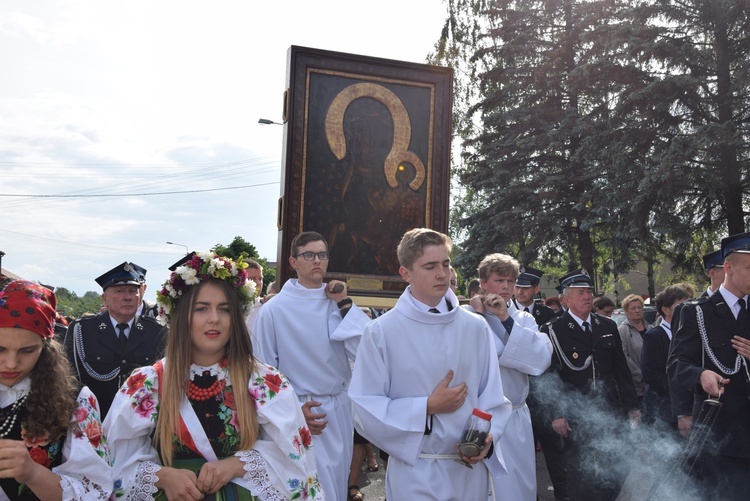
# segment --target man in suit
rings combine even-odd
[[[709,287],[704,292],[701,297],[709,297],[714,294],[719,287],[724,281],[725,276],[724,269],[724,262],[721,249],[719,249],[703,256],[703,262],[710,281]]]
[[[558,299],[560,303],[561,307],[556,313],[556,316],[561,317],[568,309],[567,301],[564,295],[564,288],[561,286],[554,287],[558,293]]]
[[[553,429],[563,440],[571,500],[615,500],[629,469],[614,441],[618,431],[626,428],[625,415],[635,426],[640,420],[640,410],[631,373],[626,362],[616,324],[608,318],[592,313],[593,295],[593,283],[587,272],[580,268],[562,277],[561,284],[568,309],[562,316],[545,325],[542,329],[549,334],[555,351],[552,357],[551,374],[559,378],[557,391],[537,392],[540,403],[551,407]]]
[[[145,300],[145,293],[147,289],[146,278],[147,270],[144,268],[134,263],[130,262],[129,264],[137,274],[139,276],[140,286],[139,293],[141,302],[137,312],[137,316],[147,316],[156,319],[158,316],[158,309],[155,303],[151,303]]]
[[[745,499],[750,489],[750,372],[748,372],[747,359],[750,355],[750,334],[747,319],[747,303],[750,290],[750,233],[742,233],[722,239],[721,250],[724,261],[724,281],[713,295],[685,303],[681,311],[680,325],[675,333],[667,369],[671,386],[694,390],[692,417],[694,434],[698,429],[701,407],[709,396],[720,399],[721,407],[712,427],[708,443],[700,459],[699,475],[705,486],[707,498],[724,500]]]
[[[535,302],[535,296],[540,292],[540,281],[545,272],[529,267],[521,267],[515,284],[514,295],[514,302],[517,309],[532,314],[538,326],[541,326],[556,317],[554,310],[546,305]]]
[[[125,262],[95,279],[103,289],[102,298],[106,309],[96,315],[79,319],[70,324],[64,340],[65,352],[80,383],[89,387],[97,397],[101,408],[102,419],[106,416],[115,395],[124,380],[135,368],[152,364],[160,358],[165,333],[155,319],[136,315],[140,302],[141,275],[130,263]]]
[[[675,386],[670,381],[670,398],[672,415],[677,416],[677,423],[680,434],[685,438],[689,437],[692,424],[692,414],[693,398],[692,389],[686,390],[680,385]],[[719,249],[703,256],[703,263],[710,281],[708,288],[702,293],[701,298],[707,298],[714,294],[723,282],[725,277],[722,250]],[[674,334],[680,329],[681,310],[685,303],[679,303],[672,313],[671,329]],[[671,353],[675,337],[671,336],[669,353]]]
[[[545,413],[539,408],[539,404],[535,396],[536,388],[539,383],[538,377],[529,377],[529,394],[527,398],[527,403],[530,411],[534,437],[541,447],[553,486],[555,499],[560,500],[569,499],[562,440],[552,429],[549,420],[545,418]],[[534,299],[540,288],[541,277],[544,275],[543,271],[526,266],[519,269],[519,274],[515,284],[514,293],[515,297],[513,301],[517,309],[531,314],[538,326],[544,325],[558,316],[550,306],[536,303]]]

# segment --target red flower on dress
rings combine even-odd
[[[90,421],[86,426],[84,432],[92,446],[97,447],[99,446],[102,436],[102,430],[99,422],[95,421]]]
[[[155,411],[157,403],[151,394],[147,394],[141,399],[139,401],[135,409],[138,414],[142,417],[147,418],[151,416]]]
[[[280,392],[282,381],[281,377],[277,374],[266,374],[264,377],[265,384],[271,392],[278,393]]]
[[[29,453],[33,461],[45,467],[46,468],[50,468],[51,462],[45,450],[37,447],[35,447],[31,449],[30,448]]]
[[[235,396],[234,395],[233,391],[226,391],[224,394],[224,405],[228,408],[232,410],[236,410]]]
[[[99,411],[98,402],[95,396],[92,394],[93,395],[89,395],[88,400],[89,403],[92,408]]]
[[[302,444],[305,448],[309,448],[311,445],[312,441],[312,437],[310,432],[308,428],[306,427],[302,427],[299,432],[302,443]]]
[[[238,413],[233,411],[231,414],[231,417],[228,424],[238,430],[240,429],[240,425],[238,419]]]
[[[28,449],[29,448],[49,445],[48,444],[48,435],[45,431],[45,434],[41,436],[37,436],[33,437],[28,435],[25,428],[22,425],[22,435],[24,443]]]
[[[88,415],[89,414],[87,410],[84,408],[80,407],[75,411],[74,416],[77,423],[83,422]]]
[[[142,388],[146,379],[146,375],[143,373],[134,374],[128,378],[127,383],[128,388],[126,393],[129,395],[132,395],[141,388]]]

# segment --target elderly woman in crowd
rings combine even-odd
[[[644,316],[644,302],[642,297],[634,294],[625,297],[622,302],[622,308],[626,315],[626,319],[618,328],[627,362],[631,372],[639,401],[643,401],[644,387],[641,368],[641,352],[643,344],[643,335],[654,326],[645,321]]]
[[[0,293],[0,499],[101,500],[109,499],[112,491],[112,479],[106,442],[102,434],[98,403],[95,396],[85,387],[79,391],[66,358],[54,337],[56,298],[51,291],[35,283],[19,280],[9,283]]]

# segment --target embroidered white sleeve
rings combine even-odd
[[[268,475],[266,462],[258,451],[253,450],[247,451],[240,451],[234,454],[244,463],[245,475],[242,477],[252,485],[252,494],[257,497],[262,501],[280,501],[286,499],[286,496],[273,485]]]
[[[158,480],[157,472],[161,469],[161,465],[149,461],[145,461],[139,464],[136,472],[134,484],[127,496],[126,500],[143,501],[153,499],[153,496],[158,490],[155,485]]]
[[[63,476],[60,483],[63,492],[62,499],[94,499],[105,500],[110,499],[110,491],[105,489],[100,485],[93,482],[84,475],[68,475],[67,477]],[[71,478],[75,478],[78,482],[71,482]]]

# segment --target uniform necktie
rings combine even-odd
[[[530,311],[528,307],[525,307],[523,311],[527,313],[530,313]]]
[[[587,334],[591,334],[591,331],[589,327],[589,323],[586,321],[585,320],[582,324],[584,332]]]
[[[118,333],[118,338],[121,345],[121,346],[125,346],[127,342],[127,337],[125,333],[126,328],[127,330],[128,324],[122,323],[118,323],[116,327],[117,327]]]
[[[737,318],[738,322],[743,326],[746,321],[747,317],[747,313],[746,302],[744,298],[740,298],[739,300],[738,298],[738,304],[740,305],[740,309]]]
[[[428,311],[431,313],[440,313],[440,311],[438,309],[434,308],[430,308]]]

